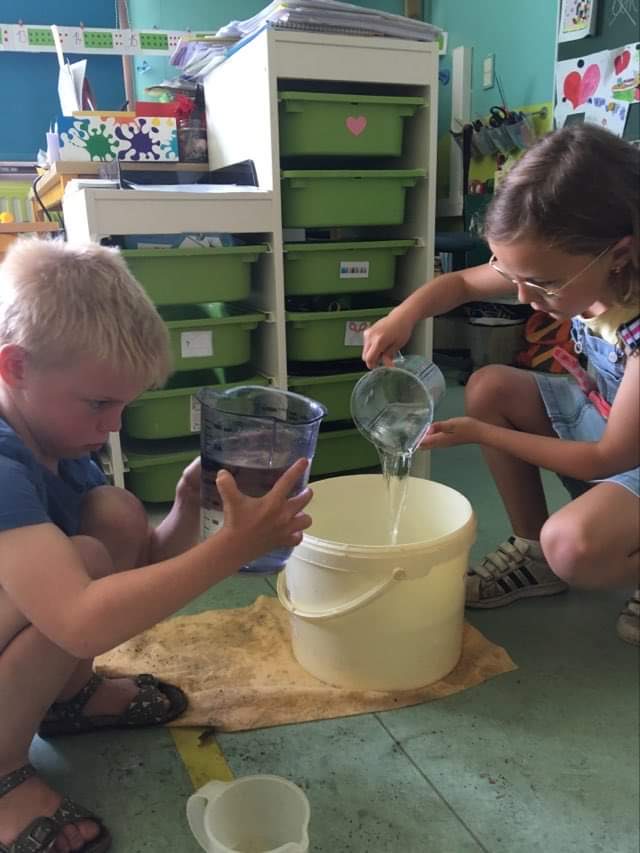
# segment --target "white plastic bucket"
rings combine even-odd
[[[278,579],[278,597],[292,616],[292,639],[294,655],[302,667],[320,680],[340,687],[380,690],[400,690],[421,687],[441,679],[454,668],[461,654],[464,606],[464,580],[470,548],[475,538],[475,517],[469,501],[454,489],[428,480],[410,478],[408,495],[399,530],[398,545],[389,545],[389,513],[385,481],[381,475],[355,475],[314,482],[311,512],[314,522]]]

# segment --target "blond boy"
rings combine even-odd
[[[89,455],[104,444],[110,431],[118,431],[123,407],[146,389],[164,383],[171,368],[166,330],[158,314],[116,251],[94,245],[74,246],[56,241],[28,240],[15,244],[0,269],[0,721],[0,853],[38,853],[42,851],[101,853],[110,847],[111,837],[101,820],[49,788],[27,762],[32,736],[164,723],[183,713],[187,701],[179,689],[146,676],[135,679],[99,679],[93,675],[92,658],[157,623],[249,561],[274,548],[297,545],[311,520],[302,511],[312,496],[309,490],[294,498],[287,497],[308,463],[300,459],[263,499],[241,495],[230,473],[221,472],[217,481],[225,504],[225,527],[214,537],[199,545],[199,461],[187,467],[179,481],[172,510],[161,526],[151,530],[140,502],[128,492],[109,486]]]

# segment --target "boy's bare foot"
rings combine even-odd
[[[33,776],[0,798],[0,842],[8,847],[34,819],[43,816],[53,816],[61,802],[61,796],[50,788],[38,776]],[[62,829],[54,845],[51,849],[51,853],[66,853],[81,850],[86,843],[95,839],[100,833],[101,829],[95,821],[83,820],[73,824],[69,824]]]

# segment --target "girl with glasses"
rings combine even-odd
[[[426,448],[443,448],[468,443],[480,444],[512,523],[512,534],[467,574],[467,606],[483,608],[499,607],[525,597],[549,595],[565,591],[570,586],[632,588],[638,584],[640,545],[640,150],[596,126],[585,124],[559,130],[537,143],[509,173],[487,212],[484,233],[493,254],[488,264],[444,275],[422,287],[366,332],[363,358],[370,368],[382,360],[387,363],[407,342],[418,320],[446,313],[463,303],[516,293],[519,301],[556,318],[572,318],[572,335],[577,353],[587,361],[597,389],[589,395],[570,377],[531,372],[502,365],[485,366],[473,374],[466,388],[466,416],[435,423],[422,444]],[[539,470],[548,469],[560,475],[573,500],[549,516]],[[640,591],[636,591],[618,618],[618,635],[625,641],[640,644]]]

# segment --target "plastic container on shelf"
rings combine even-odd
[[[389,313],[390,307],[364,308],[336,311],[304,312],[286,312],[287,328],[287,354],[289,359],[297,361],[320,361],[359,358],[362,348],[364,330]]]
[[[300,227],[304,228],[341,226],[398,225],[404,223],[406,191],[427,175],[423,169],[408,170],[286,170],[282,172],[282,207],[284,228]]]
[[[123,426],[128,436],[139,439],[162,439],[178,437],[199,433],[201,425],[201,405],[196,395],[205,387],[228,388],[246,384],[255,385],[266,385],[267,381],[263,376],[251,375],[249,370],[246,378],[233,382],[220,382],[220,369],[199,371],[188,371],[176,373],[163,389],[149,391],[143,394],[126,408],[123,415]]]
[[[260,312],[248,313],[246,307],[225,303],[161,306],[159,312],[168,327],[175,371],[182,371],[215,367],[226,367],[244,364],[251,359],[251,334],[264,319],[264,314]]]
[[[346,471],[352,471],[376,467],[380,464],[378,455],[374,446],[360,435],[357,429],[349,426],[342,429],[333,429],[320,432],[311,469],[311,476],[316,477]]]
[[[133,274],[156,305],[181,305],[189,303],[221,302],[243,300],[249,296],[251,288],[251,268],[261,254],[267,251],[267,246],[263,245],[247,246],[226,246],[217,248],[185,249],[179,248],[123,250],[122,254]]]
[[[349,293],[383,291],[392,289],[395,283],[397,258],[404,255],[417,243],[413,240],[384,240],[377,241],[310,243],[289,243],[284,245],[285,279],[285,291],[287,295],[312,295],[345,292]]]
[[[144,443],[127,443],[124,449],[129,468],[125,476],[126,487],[145,503],[164,503],[173,501],[177,483],[185,467],[200,454],[199,439],[194,437],[186,439],[162,442]]]
[[[324,405],[327,410],[324,422],[343,421],[351,419],[350,406],[351,393],[357,381],[364,375],[364,371],[316,376],[289,376],[288,381],[289,389],[301,395],[311,397]]]
[[[281,91],[279,95],[280,133],[280,152],[282,156],[398,156],[402,155],[405,120],[426,104],[424,98],[417,97],[286,91]]]

